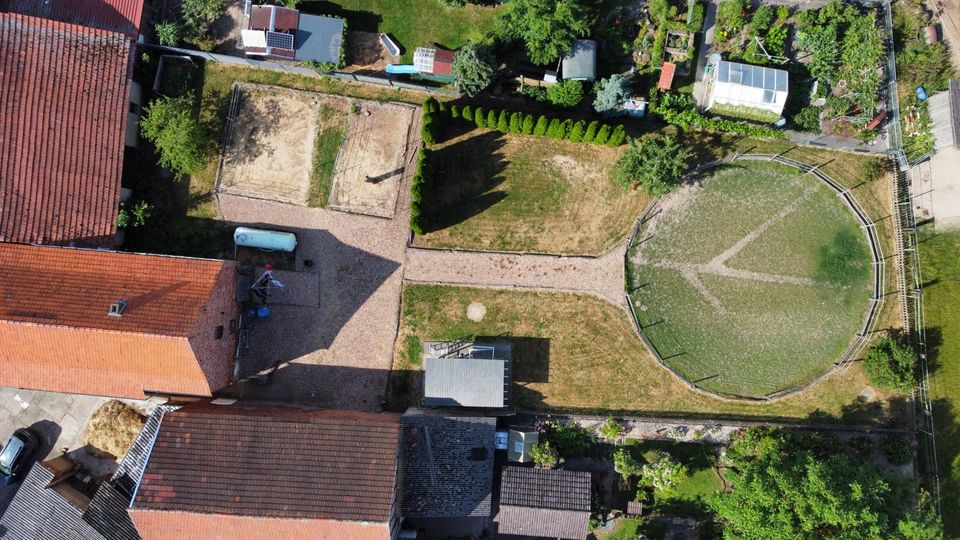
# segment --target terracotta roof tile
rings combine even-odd
[[[399,416],[347,411],[313,410],[239,403],[223,407],[202,402],[165,414],[130,511],[143,538],[158,538],[178,526],[179,537],[206,538],[225,523],[242,531],[259,531],[269,537],[284,537],[276,533],[293,526],[290,521],[309,522],[316,537],[327,538],[345,522],[387,523],[392,517],[399,431]],[[183,513],[211,515],[207,518],[190,521],[189,530],[184,530]]]
[[[100,29],[124,33],[134,38],[138,35],[145,0],[0,0],[0,11],[10,12]]]
[[[132,43],[126,35],[11,13],[0,13],[0,93],[5,97],[0,103],[0,241],[101,246],[112,245],[118,204],[129,93],[128,71]]]
[[[15,244],[0,244],[0,272],[10,277],[0,285],[0,350],[0,385],[122,397],[142,398],[145,390],[206,396],[230,383],[233,371],[233,341],[215,338],[215,328],[237,318],[238,308],[233,298],[237,278],[234,262]],[[121,299],[129,303],[121,318],[108,316],[110,304]]]

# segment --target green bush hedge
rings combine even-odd
[[[429,223],[425,208],[424,200],[429,194],[433,186],[433,178],[432,151],[421,145],[418,157],[416,172],[412,179],[411,186],[411,205],[410,228],[416,234],[423,234],[428,228]]]
[[[468,104],[458,109],[454,106],[442,108],[431,98],[424,102],[423,141],[430,145],[439,142],[442,128],[449,122],[463,122],[472,124],[479,128],[493,129],[506,133],[531,135],[575,142],[602,144],[612,147],[620,146],[627,141],[626,129],[622,124],[614,126],[594,121],[587,124],[584,120],[575,121],[571,119],[551,118],[543,115],[537,116],[520,112],[501,109],[493,110],[484,110],[481,106],[473,109]]]

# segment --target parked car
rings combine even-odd
[[[38,445],[39,437],[30,428],[22,428],[15,431],[0,452],[0,484],[9,485],[21,479],[29,469],[31,459]]]

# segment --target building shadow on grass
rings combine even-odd
[[[506,142],[502,133],[490,131],[478,134],[445,146],[434,153],[435,172],[433,189],[431,194],[429,230],[441,230],[463,222],[486,211],[507,197],[507,192],[497,189],[505,180],[504,171],[507,164],[501,151]]]
[[[367,11],[349,10],[337,3],[329,1],[309,0],[297,3],[297,9],[304,13],[309,14],[340,17],[346,20],[348,29],[352,31],[375,32],[380,32],[379,27],[382,22],[382,15]],[[417,46],[421,44],[400,44],[405,47]]]

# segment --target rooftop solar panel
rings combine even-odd
[[[289,50],[294,50],[294,36],[290,34],[274,32],[267,32],[266,42],[268,47]]]

